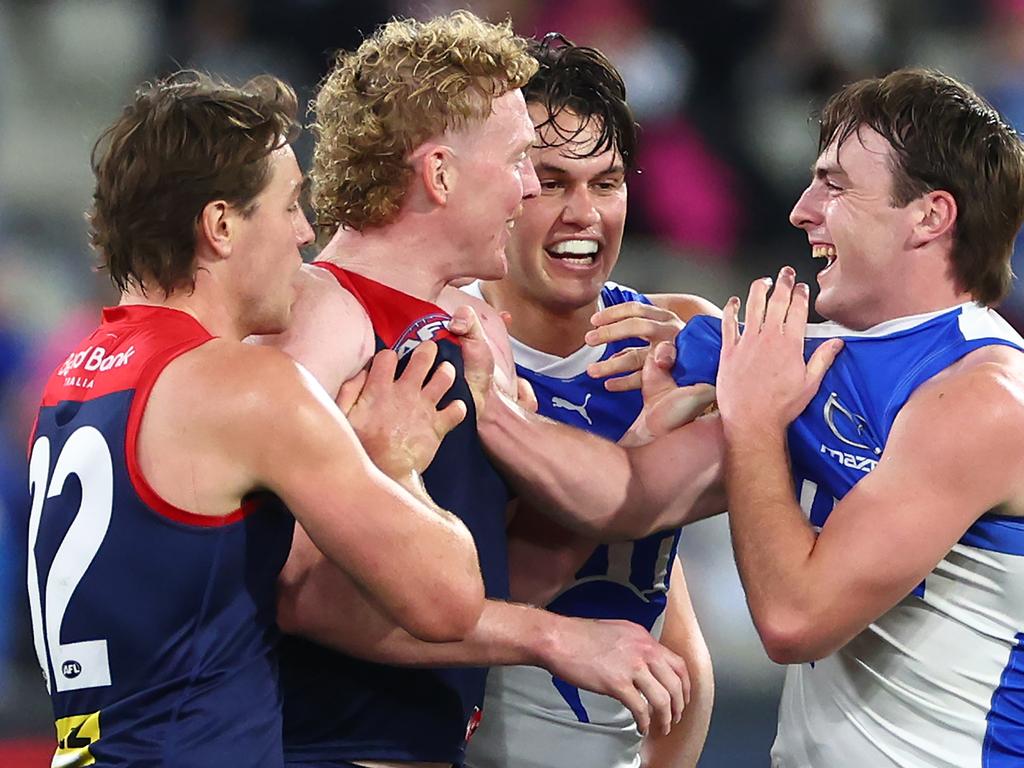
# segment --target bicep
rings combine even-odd
[[[815,543],[811,558],[821,576],[842,592],[843,614],[854,626],[867,625],[912,591],[936,566],[978,518],[1004,500],[1018,482],[1019,469],[1001,460],[999,444],[1012,442],[1013,419],[1006,419],[991,409],[982,410],[969,392],[945,392],[937,385],[916,394],[896,418],[879,465],[855,485],[833,509]]]

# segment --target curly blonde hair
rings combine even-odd
[[[493,25],[466,11],[458,11],[423,22],[397,19],[383,25],[354,52],[339,51],[333,68],[321,83],[313,106],[316,143],[311,174],[313,204],[321,234],[331,236],[340,226],[358,230],[387,223],[400,208],[413,172],[407,161],[410,152],[431,137],[488,118],[493,99],[526,84],[537,70],[537,61],[529,54],[526,40],[513,34],[510,21]]]

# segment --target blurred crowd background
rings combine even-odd
[[[840,84],[907,64],[935,66],[972,83],[1019,128],[1024,127],[1024,0],[715,0],[519,0],[475,3],[317,0],[0,0],[0,745],[2,740],[53,739],[49,703],[32,651],[25,587],[27,488],[24,455],[42,381],[97,319],[99,306],[117,301],[107,278],[94,270],[84,218],[93,186],[88,160],[93,142],[140,82],[187,65],[239,81],[265,71],[284,77],[308,100],[338,48],[348,48],[392,14],[423,17],[465,6],[494,21],[511,15],[518,32],[536,36],[555,29],[578,43],[599,47],[620,67],[642,130],[638,173],[630,179],[630,212],[618,279],[645,290],[698,292],[721,304],[732,293],[744,294],[748,281],[790,262],[813,286],[813,264],[804,235],[788,224],[788,211],[807,181],[818,138],[813,113]],[[709,521],[684,533],[683,553],[690,589],[715,662],[718,701],[702,766],[766,766],[775,723],[775,707],[783,670],[768,662],[752,629],[731,557],[725,521]],[[1024,315],[1024,292],[1018,288],[1002,309],[1019,327]],[[308,137],[298,146],[304,163],[310,150]]]

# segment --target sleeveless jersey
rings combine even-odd
[[[579,689],[535,666],[512,666],[493,669],[488,680],[484,722],[470,746],[466,762],[475,768],[545,768],[571,754],[573,765],[612,768],[638,767],[641,738],[631,713],[615,699]],[[548,610],[567,616],[631,620],[660,636],[671,570],[680,534],[678,527],[637,540],[598,546],[576,575],[574,581],[547,606]],[[565,359],[540,352],[511,339],[518,375],[532,383],[542,415],[596,433],[610,440],[619,440],[643,408],[640,391],[613,393],[604,389],[604,382],[586,374],[587,364],[608,358],[623,349],[646,344],[640,339],[621,340],[598,348],[585,346]],[[631,301],[650,303],[646,296],[608,281],[599,296],[600,308]],[[464,290],[480,297],[479,284],[474,283]]]
[[[172,360],[213,338],[189,315],[166,307],[124,306],[104,310],[102,325],[73,352],[48,381],[32,439],[29,467],[30,512],[27,580],[36,651],[53,703],[58,743],[53,766],[282,766],[281,706],[277,679],[275,605],[276,579],[290,549],[293,521],[280,502],[268,494],[252,495],[240,509],[225,517],[199,516],[173,507],[156,495],[138,469],[136,443],[147,398],[162,369]]]
[[[487,669],[479,668],[422,669],[394,667],[353,658],[296,637],[285,637],[282,647],[282,683],[284,695],[285,753],[288,764],[339,766],[361,759],[462,763],[465,743],[480,720]],[[371,319],[378,347],[398,350],[401,366],[418,343],[433,339],[439,348],[435,366],[446,360],[456,368],[456,380],[438,407],[460,398],[469,409],[464,421],[446,436],[422,479],[431,498],[440,506],[459,516],[470,531],[476,544],[487,597],[501,599],[509,597],[505,510],[510,497],[508,488],[487,457],[478,436],[473,401],[466,381],[459,343],[447,330],[448,314],[436,306],[326,262],[318,262],[361,302]]]
[[[789,666],[780,707],[778,736],[772,751],[774,766],[801,767],[1000,768],[1024,763],[1024,520],[988,512],[975,523],[912,594],[877,619],[844,647],[819,662]],[[972,303],[949,310],[893,320],[859,333],[831,323],[808,325],[805,358],[828,338],[841,337],[846,344],[824,378],[820,391],[789,429],[788,440],[797,495],[812,524],[820,529],[838,500],[877,465],[896,415],[918,386],[975,349],[994,344],[1024,349],[1024,340],[995,312]],[[677,382],[715,382],[721,341],[720,321],[699,317],[677,337]]]

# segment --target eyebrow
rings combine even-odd
[[[841,166],[836,163],[820,163],[816,161],[809,168],[812,177],[820,179],[830,176],[841,176],[846,179],[850,179],[848,175]]]
[[[558,165],[548,162],[543,162],[535,165],[535,169],[537,173],[548,173],[566,175],[570,174],[570,170]],[[600,176],[623,175],[625,170],[624,166],[620,163],[616,163],[603,170],[593,175]]]

